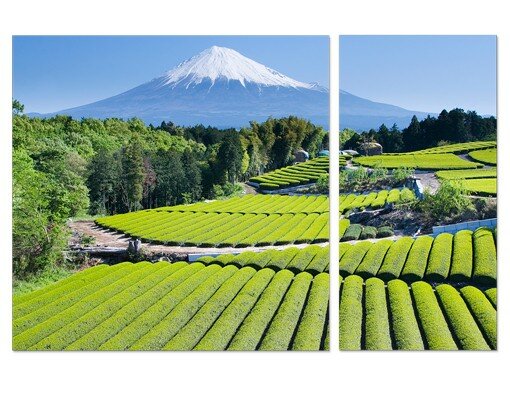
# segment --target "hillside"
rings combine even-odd
[[[437,114],[418,111],[412,111],[393,105],[373,101],[357,96],[345,91],[340,90],[340,129],[350,128],[359,131],[368,130],[373,128],[375,129],[384,124],[389,127],[396,123],[399,128],[405,128],[410,122],[414,114],[419,119],[427,118],[427,115],[435,116]]]

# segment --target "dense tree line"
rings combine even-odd
[[[228,195],[239,189],[238,183],[267,170],[292,163],[294,151],[302,147],[314,156],[327,142],[326,132],[307,121],[296,117],[269,119],[263,123],[254,122],[242,130],[230,129],[221,130],[205,126],[181,127],[165,121],[160,127],[147,126],[139,119],[124,121],[116,118],[101,120],[88,118],[78,121],[66,116],[58,116],[47,119],[31,118],[23,115],[23,105],[13,101],[13,253],[14,271],[17,276],[37,271],[58,261],[67,239],[65,223],[68,218],[86,214],[110,214],[163,206],[181,204]]]
[[[381,125],[378,130],[365,131],[360,134],[351,130],[345,130],[341,133],[340,142],[342,148],[359,150],[360,146],[363,142],[375,141],[381,144],[385,152],[391,153],[395,152],[414,151],[449,143],[456,143],[483,140],[496,140],[497,122],[496,117],[482,117],[474,111],[466,111],[457,108],[450,111],[443,110],[436,118],[430,116],[420,121],[414,115],[408,127],[401,130],[394,124],[391,128]]]

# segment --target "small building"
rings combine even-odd
[[[309,153],[302,149],[301,149],[294,152],[295,162],[304,162],[308,160],[310,158]]]
[[[380,155],[383,153],[383,149],[382,145],[376,142],[371,142],[369,143],[365,143],[361,144],[360,149],[362,154],[367,156]]]

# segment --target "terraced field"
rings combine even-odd
[[[289,196],[247,195],[229,200],[198,203],[189,205],[161,208],[111,216],[97,219],[96,223],[100,226],[122,232],[132,237],[137,237],[150,242],[179,246],[186,245],[208,247],[238,247],[265,246],[297,243],[315,243],[329,241],[329,198],[325,196]]]
[[[319,177],[329,173],[329,157],[319,157],[311,160],[275,170],[259,176],[251,178],[249,182],[256,185],[259,188],[263,190],[276,190],[294,186],[302,185],[316,182]]]
[[[435,147],[417,151],[412,152],[406,154],[442,154],[447,153],[460,154],[467,153],[471,151],[487,149],[491,148],[495,148],[497,145],[496,141],[478,141],[476,142],[472,142],[460,143]]]
[[[487,178],[497,178],[497,168],[487,168],[489,169],[465,170],[437,171],[435,174],[439,179],[446,180],[476,179]]]
[[[382,239],[375,241],[362,240],[390,234],[390,229],[380,233],[374,227],[351,224],[347,219],[339,219],[340,244],[339,265],[340,280],[339,327],[339,348],[343,350],[484,350],[497,349],[497,261],[496,231],[482,227],[475,231],[463,230],[454,234],[443,233],[436,236],[403,237],[396,240]],[[353,158],[352,162],[363,166],[393,169],[401,167],[424,170],[435,171],[438,179],[463,186],[471,195],[496,196],[497,168],[486,168],[484,164],[496,165],[496,141],[448,145],[409,153],[389,154]],[[340,197],[340,213],[369,208],[376,208],[408,198],[406,193],[391,191],[358,196],[351,194]],[[458,154],[468,154],[474,162]],[[356,243],[347,243],[346,240],[360,240]]]
[[[396,203],[402,201],[409,201],[415,198],[414,193],[410,190],[406,188],[402,189],[383,190],[378,192],[373,192],[366,194],[340,194],[340,202],[339,209],[341,214],[354,209],[381,208],[388,204]]]
[[[112,266],[102,265],[90,268],[71,277],[32,293],[14,298],[13,317],[13,349],[18,350],[320,350],[328,347],[327,331],[329,291],[329,274],[320,271],[327,269],[325,250],[321,248],[312,256],[303,257],[300,249],[293,256],[286,254],[289,264],[279,264],[283,259],[269,257],[271,264],[267,269],[246,260],[238,263],[239,267],[228,262],[222,264],[213,262],[141,263],[123,263]]]
[[[469,157],[470,157],[476,161],[486,164],[491,165],[497,165],[497,149],[495,148],[490,148],[492,149],[478,150],[469,152]]]
[[[409,287],[407,283],[398,279],[390,280],[387,284],[379,278],[370,278],[364,281],[360,276],[350,275],[344,279],[340,277],[339,333],[339,346],[341,350],[422,350],[426,349],[437,350],[488,350],[497,348],[497,335],[496,306],[497,288],[482,290],[473,286],[465,286],[459,289],[449,284],[441,284],[435,288],[423,281],[414,282]]]
[[[485,178],[483,179],[471,179],[459,181],[459,180],[455,181],[465,189],[468,193],[472,195],[485,196],[497,196],[497,178]]]
[[[329,272],[329,246],[311,245],[301,249],[294,247],[290,247],[284,250],[268,250],[260,252],[245,251],[236,255],[228,253],[217,256],[202,256],[196,260],[206,265],[216,264],[224,266],[229,265],[234,265],[237,267],[245,267],[250,266],[257,269],[262,268],[270,268],[276,271],[287,269],[295,273],[306,271],[314,275],[323,272]]]
[[[497,196],[497,168],[487,168],[489,169],[473,170],[447,171],[439,171],[435,173],[437,177],[442,180],[448,180],[460,185],[467,190],[469,194],[481,196]]]
[[[430,236],[421,236],[416,239],[406,237],[393,241],[386,239],[375,242],[364,241],[354,244],[340,243],[340,252],[339,271],[341,276],[357,275],[365,279],[372,277],[377,277],[386,282],[398,278],[407,282],[422,280],[432,282],[474,282],[479,284],[495,286],[497,273],[496,250],[496,245],[493,231],[487,228],[480,228],[473,232],[466,230],[460,231],[455,234],[443,233],[434,238]]]
[[[405,153],[403,154],[388,154],[376,156],[366,156],[354,158],[353,162],[366,167],[375,167],[391,169],[395,169],[401,167],[423,170],[429,170],[434,171],[439,170],[462,169],[472,169],[481,168],[483,164],[478,163],[465,160],[452,153],[443,153],[439,154],[433,153]]]

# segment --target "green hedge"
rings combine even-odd
[[[406,283],[400,280],[394,280],[389,282],[387,287],[391,314],[391,323],[394,334],[396,350],[424,350],[424,345],[418,323],[415,317],[413,305],[409,289]]]

